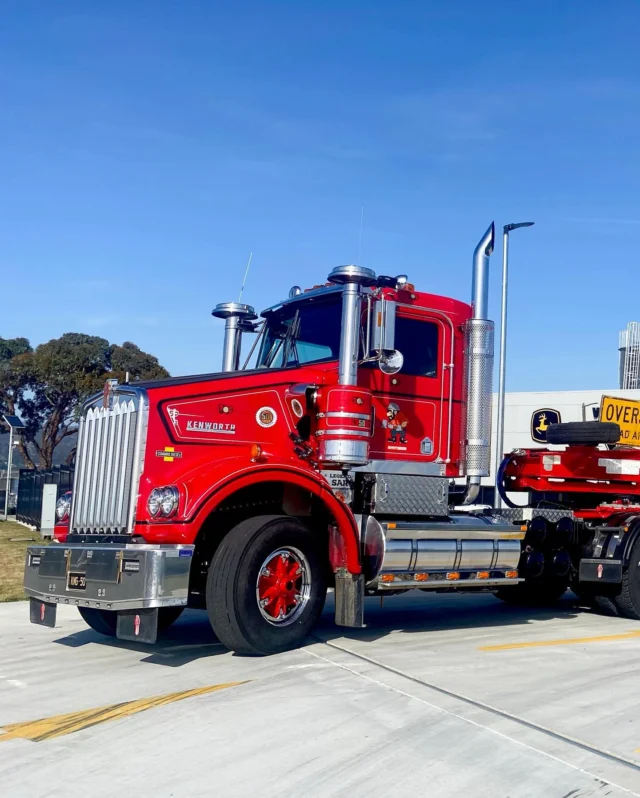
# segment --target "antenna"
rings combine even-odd
[[[246,267],[242,284],[241,289],[239,294],[238,303],[241,300],[248,274],[252,259],[252,251],[250,253]]]
[[[363,228],[364,205],[361,205],[361,217],[360,224],[359,241],[358,256],[357,265],[361,265],[362,240]]]

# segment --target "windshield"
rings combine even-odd
[[[339,359],[342,303],[339,295],[329,301],[315,302],[298,302],[283,308],[279,311],[268,314],[265,332],[258,358],[257,367],[278,368]]]

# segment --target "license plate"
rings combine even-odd
[[[67,590],[77,590],[82,591],[86,589],[86,575],[83,573],[75,572],[71,572],[68,574],[67,585]]]

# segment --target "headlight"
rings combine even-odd
[[[178,507],[179,493],[177,488],[173,486],[162,489],[161,510],[163,517],[171,517],[177,510]]]
[[[68,519],[70,513],[71,501],[71,496],[66,494],[65,494],[57,500],[56,507],[56,517],[58,521],[62,522]]]
[[[174,485],[169,487],[157,488],[153,489],[149,496],[147,504],[149,513],[153,517],[170,517],[177,511],[179,499],[179,491]]]

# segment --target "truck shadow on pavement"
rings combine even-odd
[[[538,608],[508,605],[491,595],[430,595],[412,591],[402,596],[385,597],[381,607],[380,597],[365,598],[365,629],[353,629],[335,626],[333,622],[333,596],[328,598],[322,617],[314,632],[315,637],[327,642],[337,638],[364,641],[378,640],[396,632],[414,634],[425,633],[425,645],[429,644],[429,632],[488,631],[511,626],[522,626],[534,622],[575,619],[589,611],[579,606],[576,598],[570,593],[556,605]]]
[[[479,631],[526,625],[532,622],[563,620],[568,622],[567,632],[570,636],[571,621],[590,611],[579,606],[573,594],[567,592],[567,597],[553,607],[539,608],[510,606],[490,595],[475,596],[429,595],[411,591],[405,595],[385,597],[382,608],[379,596],[365,599],[365,629],[352,629],[335,626],[333,619],[334,606],[333,595],[329,595],[322,615],[308,643],[329,642],[333,640],[376,641],[398,632],[413,634],[424,633],[425,648],[430,645],[429,632]],[[196,660],[228,653],[227,649],[215,638],[205,611],[187,609],[178,621],[160,635],[155,645],[132,643],[104,637],[88,628],[55,640],[58,644],[73,648],[95,643],[108,647],[133,651],[146,655],[141,662],[172,667],[180,667]]]
[[[217,640],[208,621],[206,612],[198,610],[186,610],[177,622],[168,629],[160,633],[156,644],[145,644],[118,640],[102,636],[90,628],[85,629],[54,640],[57,644],[72,648],[77,648],[90,644],[98,644],[115,649],[135,651],[146,655],[141,662],[172,667],[180,667],[196,660],[228,653],[227,649]]]

